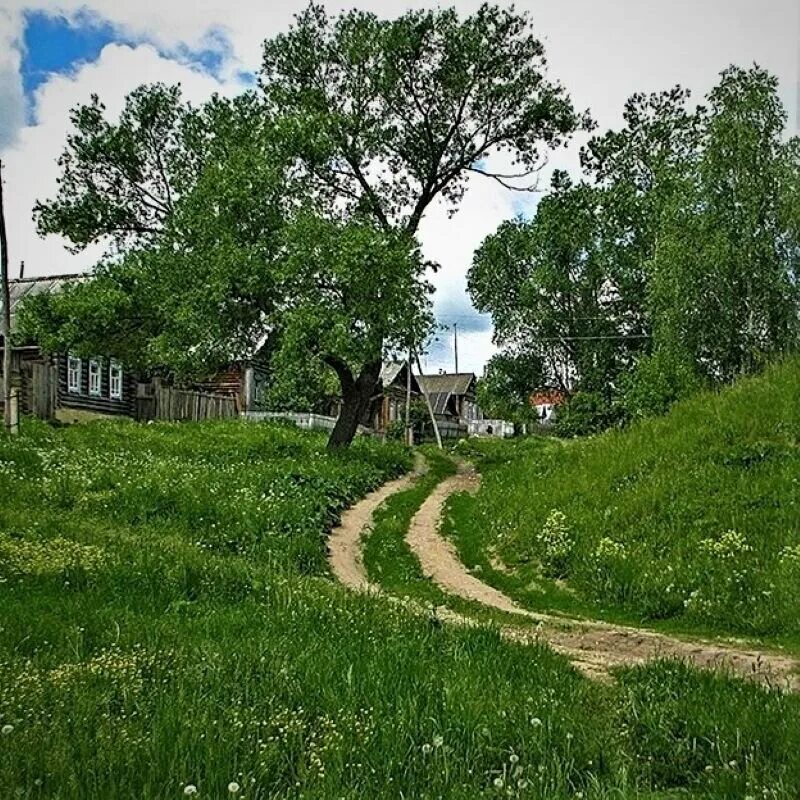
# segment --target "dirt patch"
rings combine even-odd
[[[412,520],[407,537],[408,544],[419,560],[424,573],[446,592],[536,622],[535,629],[504,625],[501,629],[503,636],[516,641],[544,641],[573,661],[577,667],[592,677],[607,676],[612,667],[638,664],[657,658],[680,658],[702,668],[722,669],[769,684],[800,691],[800,661],[774,652],[743,649],[701,640],[687,641],[649,631],[588,620],[580,620],[533,612],[521,607],[503,593],[470,574],[458,557],[452,545],[438,532],[445,502],[455,492],[476,492],[480,483],[479,475],[470,466],[460,465],[458,474],[441,482],[423,504]],[[461,623],[468,622],[463,616],[441,611],[442,618]]]
[[[409,489],[417,478],[426,472],[428,466],[423,458],[417,453],[413,472],[385,484],[369,494],[356,504],[342,513],[340,524],[332,530],[328,542],[328,558],[331,570],[336,578],[343,584],[357,591],[380,591],[379,587],[369,583],[361,551],[361,539],[372,525],[373,516],[378,507],[395,493]]]

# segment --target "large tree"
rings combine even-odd
[[[543,149],[558,147],[581,122],[562,88],[546,78],[543,48],[525,15],[485,4],[474,14],[463,19],[452,9],[409,12],[394,20],[382,20],[373,14],[355,10],[331,19],[321,5],[311,3],[288,32],[266,42],[261,83],[267,109],[281,120],[281,129],[297,158],[294,177],[307,186],[315,203],[328,215],[369,219],[388,235],[415,235],[426,209],[440,196],[455,210],[471,173],[483,174],[507,185],[530,187],[542,162]],[[360,360],[341,359],[333,352],[323,359],[337,369],[346,406],[332,435],[332,442],[350,442],[358,420],[348,406],[363,406],[373,392],[387,344],[375,338],[367,351],[359,347]],[[501,161],[514,166],[495,169],[490,165]]]
[[[409,13],[390,21],[356,10],[331,19],[322,6],[311,3],[288,31],[266,42],[259,90],[231,101],[217,99],[197,109],[181,104],[177,88],[144,87],[131,95],[118,122],[110,122],[98,98],[72,112],[74,130],[61,161],[62,176],[57,197],[36,207],[41,232],[61,232],[79,248],[99,239],[112,242],[112,257],[93,288],[77,288],[61,306],[62,317],[101,289],[123,310],[128,303],[147,322],[136,332],[147,341],[147,361],[160,360],[188,372],[243,350],[266,332],[286,337],[281,351],[292,346],[330,366],[339,378],[344,405],[330,443],[347,445],[375,388],[384,356],[398,345],[420,344],[427,334],[429,292],[413,238],[428,206],[440,196],[455,210],[471,173],[480,173],[506,184],[531,186],[545,149],[558,147],[581,122],[562,88],[546,78],[543,49],[525,15],[488,5],[462,20],[453,9]],[[100,314],[93,341],[115,342],[111,316]],[[40,309],[39,320],[56,320],[59,311]],[[137,288],[134,300],[125,295],[131,285]]]
[[[625,106],[623,128],[594,137],[581,154],[586,180],[575,185],[558,176],[531,220],[506,223],[477,250],[470,274],[470,289],[477,307],[493,314],[498,341],[516,353],[527,351],[542,356],[557,378],[559,363],[567,364],[578,388],[605,395],[605,402],[634,399],[634,414],[663,408],[706,378],[725,382],[798,343],[798,303],[800,143],[785,137],[786,115],[777,94],[777,81],[762,69],[727,68],[701,108],[688,108],[688,93],[678,87],[665,93],[633,96]]]

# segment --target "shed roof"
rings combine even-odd
[[[470,393],[474,388],[476,377],[474,373],[441,373],[443,374],[425,375],[419,377],[420,384],[429,395],[442,393],[460,396]]]
[[[16,319],[19,306],[22,301],[33,296],[45,293],[54,293],[62,290],[64,286],[75,283],[86,278],[85,274],[68,274],[62,275],[16,279],[9,281],[11,328],[12,332],[16,330]]]

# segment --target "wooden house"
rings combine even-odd
[[[441,373],[432,375],[425,375],[420,377],[420,385],[428,395],[435,415],[441,421],[465,423],[482,418],[477,402],[476,393],[477,379],[474,373]]]
[[[12,348],[12,383],[20,389],[20,405],[23,413],[32,413],[45,418],[56,417],[69,418],[72,412],[88,412],[100,414],[132,416],[135,412],[136,380],[118,361],[99,357],[83,358],[71,353],[46,354],[33,342],[24,342]],[[17,313],[22,302],[35,295],[61,291],[64,287],[84,279],[84,275],[62,275],[19,279],[9,281],[11,326],[12,334],[16,329]]]
[[[409,366],[407,361],[384,363],[380,375],[379,382],[364,418],[361,423],[376,432],[383,433],[395,422],[404,420],[407,394],[407,384],[409,377]],[[411,370],[410,377],[412,402],[421,395],[420,385],[417,378]]]
[[[555,421],[558,407],[563,405],[568,399],[567,393],[560,389],[552,388],[542,388],[535,391],[530,395],[529,402],[532,407],[536,410],[540,424],[547,425]]]

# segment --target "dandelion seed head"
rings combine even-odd
[[[189,784],[184,787],[183,793],[187,796],[196,795],[198,791],[196,786],[192,784]]]
[[[237,794],[240,790],[240,785],[235,781],[231,781],[228,785],[227,789],[229,793],[233,794]]]

